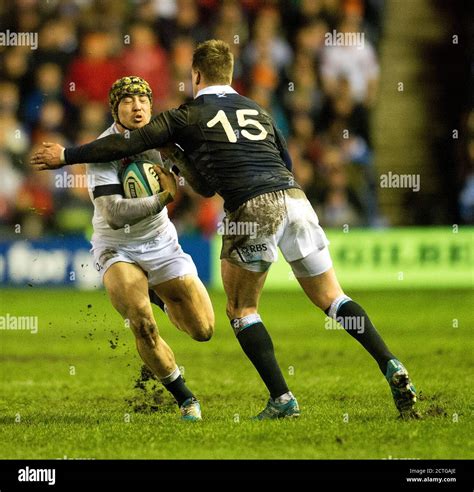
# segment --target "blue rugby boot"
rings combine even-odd
[[[413,408],[417,400],[416,395],[416,390],[410,379],[408,372],[401,362],[396,359],[390,359],[387,364],[386,378],[389,384],[396,407],[400,413],[401,417],[409,417],[413,412],[414,414]]]

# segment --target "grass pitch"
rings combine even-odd
[[[300,293],[264,293],[259,311],[273,338],[279,360],[291,389],[299,401],[303,416],[297,420],[254,422],[249,419],[266,404],[267,394],[253,367],[243,354],[226,319],[223,293],[210,293],[216,310],[216,333],[210,342],[200,343],[177,331],[159,310],[155,311],[161,333],[174,350],[179,365],[185,367],[185,380],[201,401],[204,422],[192,424],[179,421],[178,410],[168,394],[152,388],[153,382],[135,384],[141,366],[132,335],[108,301],[106,293],[27,289],[1,291],[1,315],[38,316],[38,332],[0,330],[0,458],[33,459],[75,458],[94,459],[323,459],[474,458],[472,415],[472,330],[474,323],[472,291],[347,292],[365,308],[395,354],[405,363],[420,394],[421,420],[399,421],[387,383],[368,354],[343,330],[325,330],[325,317]]]

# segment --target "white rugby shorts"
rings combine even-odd
[[[259,272],[265,272],[278,258],[278,247],[292,268],[296,277],[316,276],[330,269],[332,264],[328,248],[329,242],[319,223],[319,219],[303,191],[297,188],[293,188],[262,194],[247,201],[236,210],[227,214],[221,225],[223,239],[222,242],[221,259],[225,259],[247,270]]]
[[[164,231],[158,235],[152,240],[141,243],[132,243],[128,245],[111,245],[97,237],[91,241],[92,247],[91,252],[94,258],[94,264],[102,278],[109,267],[118,262],[137,264],[147,274],[149,286],[152,287],[169,280],[190,274],[197,275],[197,269],[190,255],[184,252],[179,244],[176,230],[171,221]]]

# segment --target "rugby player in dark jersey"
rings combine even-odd
[[[32,157],[32,165],[39,169],[54,169],[64,165],[86,162],[107,162],[172,143],[179,145],[185,151],[178,166],[180,172],[196,191],[206,197],[217,193],[223,197],[226,212],[221,258],[222,277],[227,299],[227,314],[240,345],[257,370],[268,389],[270,397],[264,410],[257,415],[257,420],[299,416],[300,411],[297,401],[289,389],[276,360],[272,341],[258,313],[258,302],[269,268],[277,259],[277,247],[281,250],[304,291],[312,302],[340,324],[371,354],[389,383],[396,406],[402,415],[409,415],[416,400],[416,393],[405,367],[389,350],[362,307],[345,294],[338,283],[329,252],[328,241],[308,200],[291,173],[291,160],[283,138],[269,115],[253,101],[240,95],[230,86],[233,72],[233,58],[228,45],[220,40],[209,40],[199,45],[194,52],[192,65],[193,101],[160,114],[148,124],[127,134],[112,135],[79,147],[65,149],[57,144],[48,143]]]

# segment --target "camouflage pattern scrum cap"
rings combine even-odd
[[[133,95],[146,95],[149,99],[152,105],[152,91],[147,81],[140,77],[136,76],[126,76],[115,81],[109,92],[109,103],[112,114],[115,121],[119,122],[118,113],[118,105],[123,97]]]

